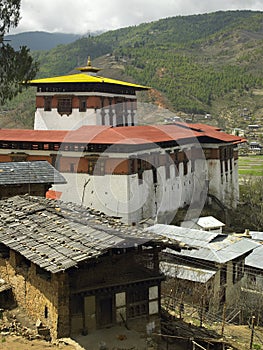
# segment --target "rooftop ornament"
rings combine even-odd
[[[91,75],[96,75],[98,71],[102,70],[99,68],[94,67],[91,65],[91,61],[90,56],[88,56],[87,65],[82,67],[77,67],[76,70],[78,70],[82,72],[85,72]]]

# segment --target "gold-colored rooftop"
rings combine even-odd
[[[99,68],[92,67],[91,62],[89,57],[86,66],[75,68],[81,71],[81,73],[74,74],[68,75],[58,76],[47,78],[36,79],[30,81],[30,85],[50,84],[54,84],[79,83],[91,83],[108,84],[112,84],[125,86],[140,90],[143,89],[149,89],[149,87],[147,86],[140,85],[113,79],[100,76],[99,77],[96,73],[101,69]]]

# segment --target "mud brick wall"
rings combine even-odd
[[[10,257],[5,259],[0,258],[0,274],[2,278],[12,285],[13,292],[18,306],[25,311],[25,312],[33,322],[39,320],[50,329],[52,339],[59,337],[69,336],[70,331],[69,324],[69,295],[67,274],[49,274],[44,272],[44,270],[39,270],[34,264],[30,264],[26,259],[22,258],[20,254],[10,251]]]

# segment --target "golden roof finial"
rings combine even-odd
[[[91,75],[96,75],[97,72],[101,70],[100,68],[92,67],[91,62],[90,56],[88,56],[87,63],[87,65],[83,67],[79,67],[74,69],[79,70],[82,72],[85,72],[90,74]]]

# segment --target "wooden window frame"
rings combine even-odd
[[[44,111],[51,111],[52,109],[52,97],[50,96],[45,96],[44,99]]]
[[[58,98],[58,101],[57,110],[59,114],[64,115],[64,114],[69,115],[72,113],[72,98],[70,97],[60,97],[62,98]]]

